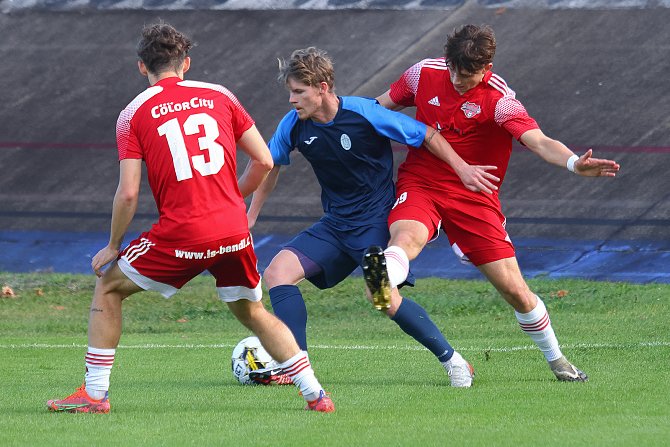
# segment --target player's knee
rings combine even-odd
[[[388,246],[396,246],[403,249],[410,260],[416,258],[425,245],[425,240],[409,231],[402,230],[392,234]]]
[[[287,252],[283,250],[272,260],[270,264],[263,273],[263,278],[268,289],[282,285],[296,285],[303,279],[305,274],[303,269],[297,258],[291,253],[287,254]]]
[[[248,328],[254,330],[256,325],[255,323],[263,317],[263,313],[267,312],[260,301],[254,302],[244,299],[240,299],[240,300],[229,302],[228,306],[240,323],[241,323]]]
[[[121,286],[122,286],[121,282],[117,280],[112,280],[103,276],[103,277],[97,279],[94,294],[97,299],[108,301],[121,301],[129,295]]]
[[[511,284],[499,291],[508,303],[509,303],[519,312],[523,313],[530,312],[535,307],[536,301],[535,297],[525,284],[521,285],[517,285]]]
[[[263,273],[263,279],[268,289],[281,285],[289,284],[287,275],[284,268],[280,264],[271,263],[266,269]]]

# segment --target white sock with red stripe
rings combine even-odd
[[[89,346],[85,359],[86,369],[85,379],[86,391],[91,398],[98,400],[104,398],[109,388],[111,371],[114,362],[115,354],[115,349],[100,349]]]
[[[546,307],[541,299],[537,296],[537,305],[532,311],[522,314],[515,311],[515,314],[521,328],[538,346],[543,353],[548,362],[560,358],[562,354],[549,317]]]
[[[294,383],[300,390],[303,396],[306,401],[313,401],[319,398],[320,392],[323,388],[316,378],[308,358],[307,352],[301,351],[288,360],[278,365],[286,374],[290,376]]]
[[[397,246],[389,246],[384,252],[389,279],[392,289],[405,281],[409,272],[409,260],[405,251],[401,248]]]

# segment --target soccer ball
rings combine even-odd
[[[272,369],[276,368],[278,364],[263,347],[259,339],[253,335],[240,341],[235,347],[232,352],[231,365],[233,375],[241,384],[245,385],[258,384],[254,381],[249,377],[250,371]]]

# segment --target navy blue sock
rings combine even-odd
[[[269,289],[269,294],[273,310],[276,316],[284,322],[292,332],[301,350],[307,350],[306,330],[307,320],[307,312],[304,300],[298,287],[293,285],[280,285]]]
[[[454,350],[435,324],[430,318],[424,308],[417,303],[404,297],[393,319],[404,332],[411,336],[428,349],[437,357],[440,362],[447,361],[453,356]]]

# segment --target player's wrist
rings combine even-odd
[[[578,159],[579,161],[579,156],[573,154],[567,161],[566,164],[566,168],[571,172],[575,173],[575,163]]]

